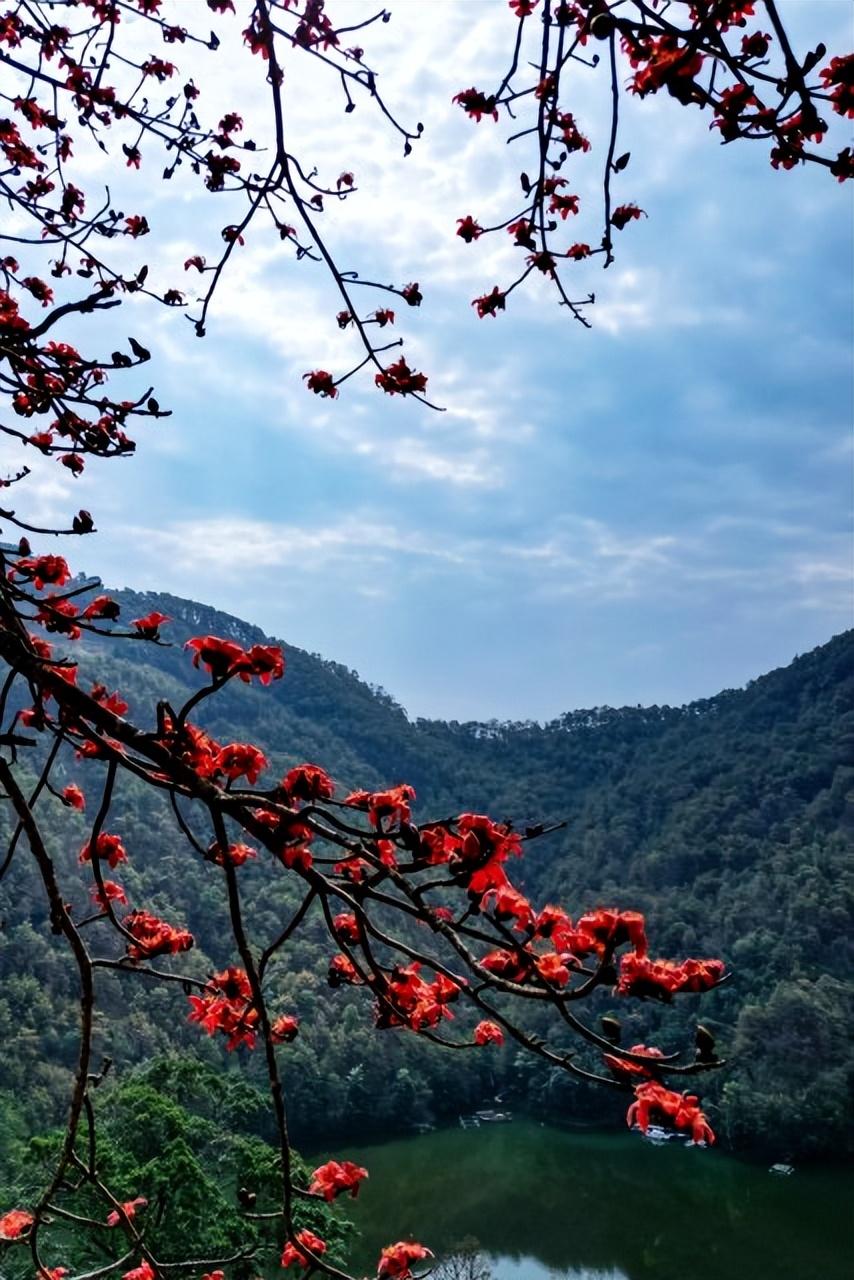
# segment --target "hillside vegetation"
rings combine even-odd
[[[322,763],[344,790],[408,781],[419,792],[416,819],[475,809],[518,823],[565,820],[566,828],[532,844],[517,878],[536,902],[561,901],[574,915],[600,904],[645,910],[658,955],[722,955],[734,971],[732,981],[700,1001],[633,1007],[603,992],[595,1009],[623,1018],[627,1044],[643,1039],[672,1049],[689,1040],[698,1017],[713,1030],[730,1065],[702,1081],[706,1107],[724,1141],[792,1157],[840,1155],[848,1142],[853,1059],[845,1030],[850,1018],[852,839],[854,832],[854,631],[739,689],[681,707],[592,708],[569,713],[546,725],[411,721],[393,699],[340,665],[286,646],[286,678],[265,691],[232,684],[215,700],[205,726],[221,741],[256,741],[271,758],[271,777],[304,760]],[[310,924],[270,979],[302,1020],[301,1034],[288,1053],[286,1078],[296,1138],[308,1145],[364,1130],[387,1131],[450,1115],[501,1092],[552,1118],[620,1120],[626,1103],[553,1074],[509,1048],[492,1055],[444,1053],[398,1031],[375,1032],[368,1003],[355,992],[329,991],[325,978],[329,946]],[[28,858],[19,856],[0,888],[0,1033],[4,1046],[0,1071],[0,1179],[21,1161],[27,1135],[56,1123],[76,1049],[75,1011],[60,945],[52,935]],[[134,855],[122,880],[133,902],[192,930],[198,942],[186,966],[199,977],[234,960],[223,951],[223,906],[216,867],[193,865],[167,808],[131,785],[117,799],[110,821]],[[270,642],[256,627],[201,605],[162,594],[118,592],[124,618],[159,610],[171,617],[170,647],[85,640],[78,656],[105,684],[123,691],[138,722],[152,722],[159,697],[178,706],[200,682],[181,646],[190,635],[211,632],[246,644]],[[105,979],[98,1047],[121,1067],[103,1095],[123,1106],[130,1067],[166,1061],[164,1081],[189,1057],[239,1083],[256,1084],[253,1060],[225,1054],[186,1022],[186,1000],[177,983],[165,990],[119,975]],[[246,892],[257,890],[254,925],[270,932],[294,900],[285,876],[272,887],[262,868],[246,864]],[[57,804],[47,817],[55,858],[71,892],[85,822]],[[96,797],[97,773],[83,773],[83,788]]]

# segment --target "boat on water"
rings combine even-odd
[[[474,1116],[479,1122],[492,1123],[504,1123],[512,1121],[512,1113],[503,1111],[498,1111],[490,1109],[477,1111]]]
[[[782,1163],[775,1163],[770,1167],[769,1172],[781,1176],[788,1176],[794,1173],[794,1167],[788,1164]]]

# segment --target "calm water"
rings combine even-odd
[[[337,1153],[366,1165],[371,1173],[356,1202],[339,1202],[363,1233],[351,1256],[353,1267],[373,1273],[380,1246],[409,1236],[430,1246],[438,1256],[472,1234],[490,1258],[496,1280],[694,1280],[850,1280],[854,1273],[854,1173],[837,1170],[801,1170],[782,1178],[718,1153],[672,1143],[656,1147],[635,1135],[567,1132],[526,1121],[465,1131],[458,1128]]]

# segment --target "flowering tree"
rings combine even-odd
[[[29,1250],[36,1276],[54,1280],[68,1275],[55,1234],[69,1220],[101,1240],[109,1262],[86,1275],[122,1275],[125,1280],[246,1273],[258,1246],[249,1245],[227,1258],[161,1258],[142,1197],[122,1201],[103,1178],[92,1094],[99,1081],[91,1047],[100,976],[110,971],[188,991],[188,1020],[232,1049],[263,1056],[278,1139],[278,1208],[263,1218],[282,1266],[343,1276],[321,1236],[305,1224],[305,1205],[357,1192],[367,1170],[333,1159],[302,1178],[293,1161],[279,1060],[299,1031],[299,1009],[274,1007],[267,971],[311,916],[323,923],[328,941],[330,986],[364,987],[374,1023],[474,1054],[508,1038],[555,1067],[629,1094],[628,1121],[672,1123],[700,1142],[714,1139],[696,1096],[678,1089],[679,1079],[719,1066],[713,1039],[700,1027],[689,1060],[649,1045],[622,1046],[615,1022],[593,1026],[576,1011],[597,989],[661,1001],[715,987],[727,976],[721,959],[652,959],[642,914],[620,906],[584,910],[573,919],[559,904],[532,904],[510,876],[526,845],[554,828],[513,826],[470,813],[413,822],[414,790],[405,783],[341,796],[326,770],[307,762],[272,780],[262,750],[252,742],[217,743],[195,720],[199,708],[232,681],[268,685],[285,674],[281,651],[201,634],[188,641],[188,659],[208,680],[181,708],[158,702],[152,728],[131,720],[121,692],[79,682],[73,644],[88,633],[156,645],[168,642],[168,618],[156,612],[126,621],[114,599],[73,584],[65,556],[32,550],[27,535],[87,534],[94,516],[80,509],[61,530],[35,527],[18,504],[0,511],[8,543],[0,554],[0,654],[7,668],[0,698],[0,783],[12,830],[0,875],[20,856],[35,861],[53,929],[66,946],[80,1001],[79,1057],[55,1168],[37,1201],[0,1209],[0,1242]],[[64,326],[122,305],[131,293],[186,311],[203,337],[217,286],[259,218],[270,219],[287,253],[324,262],[341,296],[337,326],[356,329],[365,352],[358,364],[337,376],[321,366],[304,374],[308,391],[334,399],[347,378],[370,365],[378,389],[427,401],[427,375],[386,354],[402,343],[385,339],[398,307],[422,304],[421,284],[380,285],[339,264],[323,230],[324,208],[355,195],[356,177],[345,165],[331,178],[300,157],[288,133],[285,94],[289,60],[309,57],[349,112],[365,104],[379,110],[408,153],[422,129],[401,124],[382,97],[362,39],[386,14],[338,26],[320,0],[247,0],[241,20],[230,0],[178,4],[170,15],[161,0],[20,0],[0,16],[0,53],[9,118],[0,121],[0,188],[11,211],[0,268],[0,432],[22,452],[0,481],[12,494],[24,493],[34,451],[77,475],[93,460],[130,454],[136,425],[165,414],[150,388],[122,397],[112,386],[151,358],[141,341],[108,355],[78,350]],[[630,161],[618,146],[621,103],[666,90],[679,104],[706,111],[724,141],[764,140],[775,168],[820,165],[841,181],[854,173],[851,152],[822,149],[831,114],[854,116],[854,56],[829,58],[824,46],[796,55],[773,3],[510,0],[508,71],[498,86],[462,89],[454,99],[477,125],[505,124],[529,157],[505,221],[483,228],[473,212],[460,216],[456,233],[465,241],[508,234],[524,254],[516,277],[473,300],[480,317],[495,316],[534,271],[552,280],[561,304],[585,325],[590,297],[574,298],[573,264],[598,255],[604,268],[614,260],[616,236],[644,211],[611,193]],[[111,819],[114,798],[128,779],[168,798],[191,876],[209,864],[227,905],[233,962],[201,982],[180,969],[194,936],[129,899],[115,873],[134,855]],[[191,172],[211,193],[230,192],[244,203],[242,217],[224,227],[216,258],[193,253],[183,266],[203,287],[195,301],[134,258],[151,230],[144,216],[119,210],[77,175],[75,160],[105,150],[132,171]],[[236,109],[206,121],[203,89],[173,64],[174,49],[226,58],[239,42],[249,46],[269,100],[269,132],[263,142],[246,138]],[[590,147],[570,108],[575,77],[602,69],[611,82],[611,123],[599,210],[583,211],[569,176]],[[257,859],[299,887],[300,904],[274,937],[257,937],[240,867]],[[50,797],[93,817],[76,884],[62,880],[40,813]],[[431,1254],[422,1243],[401,1240],[382,1251],[377,1274],[403,1280]],[[532,1036],[517,1013],[527,1003],[552,1015],[550,1035]],[[585,217],[587,242],[568,233],[575,219]],[[373,311],[358,304],[365,288],[380,298]],[[79,762],[81,784],[56,782]],[[221,33],[202,30],[209,12],[223,22]],[[247,1196],[246,1224],[260,1220]]]

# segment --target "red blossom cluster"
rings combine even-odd
[[[233,641],[209,635],[193,637],[186,642],[185,647],[193,651],[193,665],[198,668],[200,664],[219,682],[236,675],[245,683],[249,683],[252,677],[257,677],[262,685],[269,685],[272,680],[282,678],[285,666],[283,654],[279,647],[256,644],[247,650]]]
[[[162,954],[176,954],[191,949],[194,944],[193,934],[188,931],[180,929],[143,910],[134,910],[124,918],[123,926],[137,942],[128,944],[127,952],[129,960],[136,961],[152,958]]]
[[[255,1047],[259,1014],[252,1001],[252,990],[250,981],[244,969],[230,965],[226,970],[211,976],[206,985],[205,994],[188,996],[192,1009],[188,1020],[198,1024],[211,1036],[218,1032],[227,1037],[226,1048],[231,1051],[244,1044],[249,1050]]]
[[[427,378],[425,374],[411,370],[404,358],[400,357],[396,362],[376,374],[375,383],[385,392],[389,394],[421,394],[426,390]]]
[[[637,1123],[642,1132],[646,1133],[652,1122],[671,1124],[676,1128],[690,1130],[694,1143],[715,1143],[715,1136],[704,1113],[700,1110],[697,1097],[673,1091],[656,1082],[650,1081],[635,1086],[635,1099],[627,1113],[627,1125]]]
[[[412,1264],[433,1256],[431,1250],[420,1244],[412,1241],[404,1241],[382,1248],[377,1274],[380,1280],[408,1280],[412,1273]]]
[[[668,960],[652,960],[636,952],[629,952],[621,957],[619,979],[614,991],[619,995],[646,996],[669,1002],[676,993],[707,991],[719,984],[725,975],[725,964],[719,959],[687,959],[678,964]]]
[[[312,1268],[314,1264],[306,1251],[310,1251],[314,1255],[318,1257],[326,1253],[327,1249],[326,1243],[312,1231],[308,1229],[303,1229],[296,1233],[295,1240],[286,1242],[281,1255],[280,1265],[286,1268],[295,1265],[305,1268]]]

